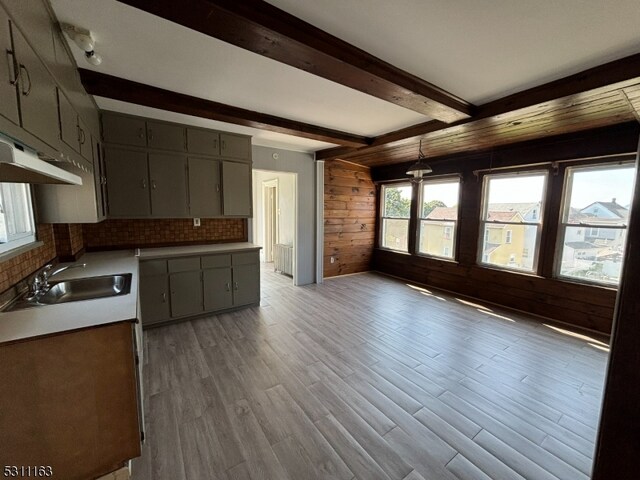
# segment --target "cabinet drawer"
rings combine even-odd
[[[144,261],[140,263],[140,276],[147,276],[165,274],[167,273],[167,260],[152,260],[150,261]]]
[[[181,272],[185,272],[189,271],[200,270],[200,257],[188,257],[182,258],[168,260],[168,269],[170,273]]]
[[[202,257],[202,268],[212,268],[227,267],[231,266],[231,254],[224,254],[222,255],[216,255],[206,256]]]
[[[232,265],[236,266],[237,265],[244,265],[255,264],[259,263],[259,255],[258,250],[253,252],[236,253],[232,255]]]
[[[212,155],[217,156],[220,152],[219,132],[187,128],[187,148],[190,153]]]

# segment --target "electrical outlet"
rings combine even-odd
[[[331,264],[335,263],[335,257],[331,256],[330,259]]]
[[[193,222],[194,227],[199,227],[201,226],[201,222],[200,218],[195,218],[194,217]]]

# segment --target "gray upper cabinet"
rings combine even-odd
[[[0,114],[7,118],[17,125],[20,121],[18,108],[17,79],[17,64],[12,45],[9,19],[4,9],[0,5],[0,53],[6,56],[0,62]]]
[[[220,133],[220,155],[224,157],[246,160],[251,160],[251,139],[249,137],[227,133]]]
[[[182,126],[158,122],[146,121],[147,135],[147,142],[149,148],[177,151],[186,151],[186,145],[185,128]]]
[[[78,117],[76,112],[67,98],[61,90],[57,88],[60,128],[60,136],[64,143],[70,147],[76,152],[80,152],[80,138],[78,124]]]
[[[170,274],[171,317],[179,317],[200,313],[204,310],[203,303],[202,275],[200,270],[195,271],[176,273]]]
[[[91,135],[85,123],[80,116],[78,118],[77,128],[80,148],[80,153],[85,160],[92,162],[93,160],[93,156],[91,139]]]
[[[94,186],[96,198],[96,220],[101,221],[105,219],[107,214],[106,181],[106,174],[104,160],[102,156],[101,145],[99,141],[95,137],[91,136],[91,141],[93,152],[94,182]]]
[[[191,128],[187,128],[187,146],[189,153],[217,156],[220,154],[220,134],[217,132],[206,130]]]
[[[149,153],[149,170],[151,190],[151,198],[152,214],[155,217],[168,218],[184,217],[188,216],[186,168],[186,158],[181,156],[168,154]]]
[[[146,124],[145,119],[135,118],[109,113],[105,113],[102,117],[102,122],[103,140],[107,143],[111,143],[143,147],[147,145]]]
[[[110,146],[104,148],[107,180],[107,190],[109,206],[109,215],[115,217],[145,217],[150,216],[151,210],[149,186],[147,154],[145,152],[135,151]]]
[[[242,163],[223,161],[222,166],[223,214],[227,216],[251,216],[252,212],[252,191],[251,184],[252,180],[251,171],[251,165],[246,163]]]
[[[56,149],[60,145],[56,86],[46,67],[29,45],[24,37],[17,28],[12,28],[12,33],[16,57],[18,62],[19,78],[19,92],[22,127],[29,132]]]
[[[189,185],[189,195],[190,215],[193,217],[216,217],[221,215],[221,196],[220,173],[220,162],[212,159],[196,158],[188,158]]]

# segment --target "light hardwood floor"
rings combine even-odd
[[[142,457],[134,461],[134,480],[266,479],[270,480],[339,479],[384,480],[588,479],[591,466],[607,355],[603,339],[576,336],[545,326],[540,320],[419,288],[373,273],[330,279],[323,285],[292,287],[290,279],[262,269],[262,306],[145,331],[146,362],[144,369],[147,440]]]

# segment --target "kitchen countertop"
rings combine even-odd
[[[261,246],[247,242],[241,242],[237,243],[227,243],[203,245],[196,245],[173,247],[169,247],[149,248],[139,249],[137,255],[142,260],[158,259],[163,258],[207,254],[226,253],[230,253],[246,251],[258,250],[262,248]]]
[[[137,306],[138,292],[138,260],[133,250],[89,253],[82,256],[76,263],[86,263],[86,267],[70,269],[57,274],[51,281],[55,281],[114,274],[132,273],[131,291],[126,295],[50,305],[9,312],[0,312],[0,343],[59,333],[73,330],[129,320],[138,318]]]

